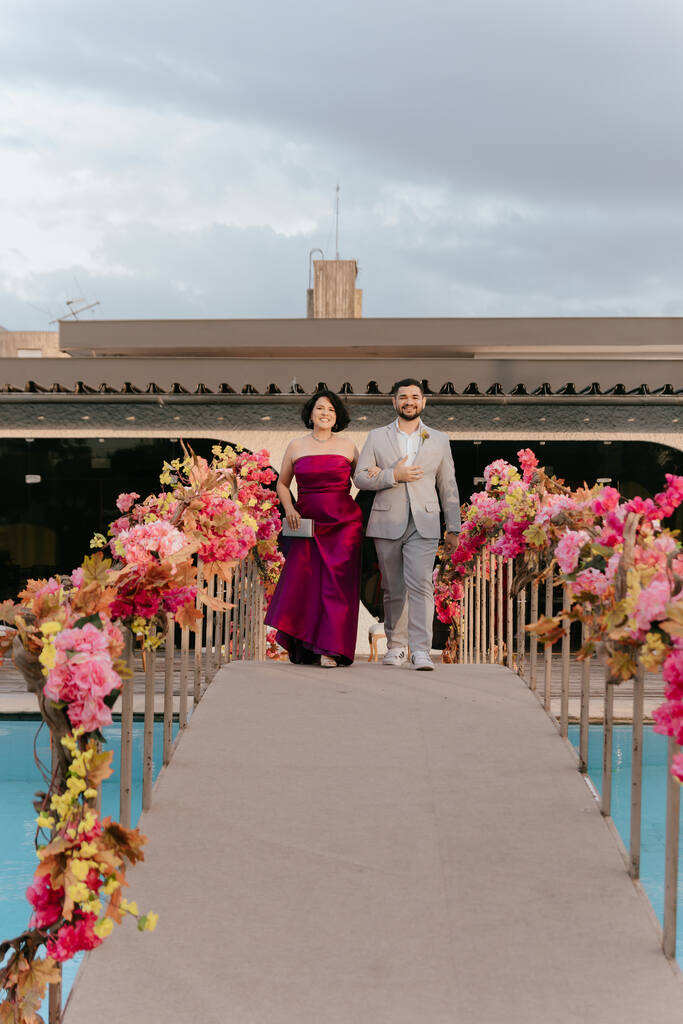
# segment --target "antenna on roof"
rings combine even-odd
[[[336,190],[336,208],[335,225],[336,223],[335,232],[335,243],[336,259],[339,260],[339,224],[340,202],[340,187],[337,183]]]
[[[74,320],[78,320],[80,314],[99,305],[99,300],[85,305],[78,305],[87,301],[83,296],[80,298],[66,300],[66,304],[69,309],[67,313],[50,321],[51,324],[57,323],[73,317]]]

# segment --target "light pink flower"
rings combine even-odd
[[[559,542],[555,550],[555,554],[558,563],[563,573],[568,574],[573,573],[578,564],[580,551],[590,540],[589,534],[584,530],[574,531],[569,529],[563,536]]]
[[[116,504],[120,512],[124,514],[128,512],[134,503],[140,496],[137,492],[131,492],[129,493],[124,493],[120,494],[116,502]]]
[[[634,616],[635,621],[639,629],[649,630],[652,623],[664,618],[665,608],[671,599],[670,586],[668,580],[661,578],[655,578],[648,587],[644,588],[638,596]]]

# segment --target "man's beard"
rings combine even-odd
[[[399,410],[399,417],[409,422],[419,418],[421,414],[420,411],[416,411],[413,413],[406,413],[405,411]]]

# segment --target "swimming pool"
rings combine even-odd
[[[667,738],[655,733],[652,726],[645,726],[643,740],[643,781],[641,854],[641,882],[661,924],[663,920],[667,761]],[[613,751],[612,818],[626,849],[630,843],[631,759],[632,731],[630,726],[618,725],[614,727]],[[597,791],[602,792],[602,763],[603,725],[591,725],[589,731],[588,774]],[[683,875],[679,884],[677,922],[677,960],[683,965]],[[569,740],[578,749],[579,726],[569,726]],[[681,853],[683,859],[683,819],[681,825]]]
[[[27,925],[31,909],[24,892],[30,883],[37,863],[34,844],[36,815],[32,805],[34,792],[46,788],[33,759],[33,743],[41,721],[33,718],[13,718],[0,716],[0,941],[21,933]],[[114,751],[114,775],[102,785],[102,816],[119,817],[120,728],[116,722],[103,731],[107,740],[106,748]],[[133,722],[133,777],[131,819],[133,825],[137,823],[142,809],[142,771],[143,725],[142,720]],[[83,955],[63,964],[63,1001],[67,997]],[[153,778],[157,776],[162,760],[163,722],[156,722],[154,732],[154,759]],[[49,764],[49,733],[44,725],[39,731],[36,746],[40,758],[44,764]],[[44,1005],[42,1012],[46,1020],[47,1009]],[[131,874],[131,885],[134,889],[134,878]],[[174,737],[178,724],[174,723]]]

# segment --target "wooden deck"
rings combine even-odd
[[[66,1010],[66,1024],[90,1024],[105,1012],[110,1024],[201,1021],[205,1024],[546,1024],[616,1024],[641,1020],[672,1024],[683,1019],[681,972],[664,958],[647,900],[626,873],[615,839],[576,768],[571,751],[521,680],[502,667],[442,666],[430,674],[366,663],[339,670],[236,662],[221,671],[202,699],[170,765],[158,778],[153,806],[140,823],[150,840],[146,862],[131,871],[129,898],[161,915],[155,935],[139,935],[129,921],[86,959]]]

